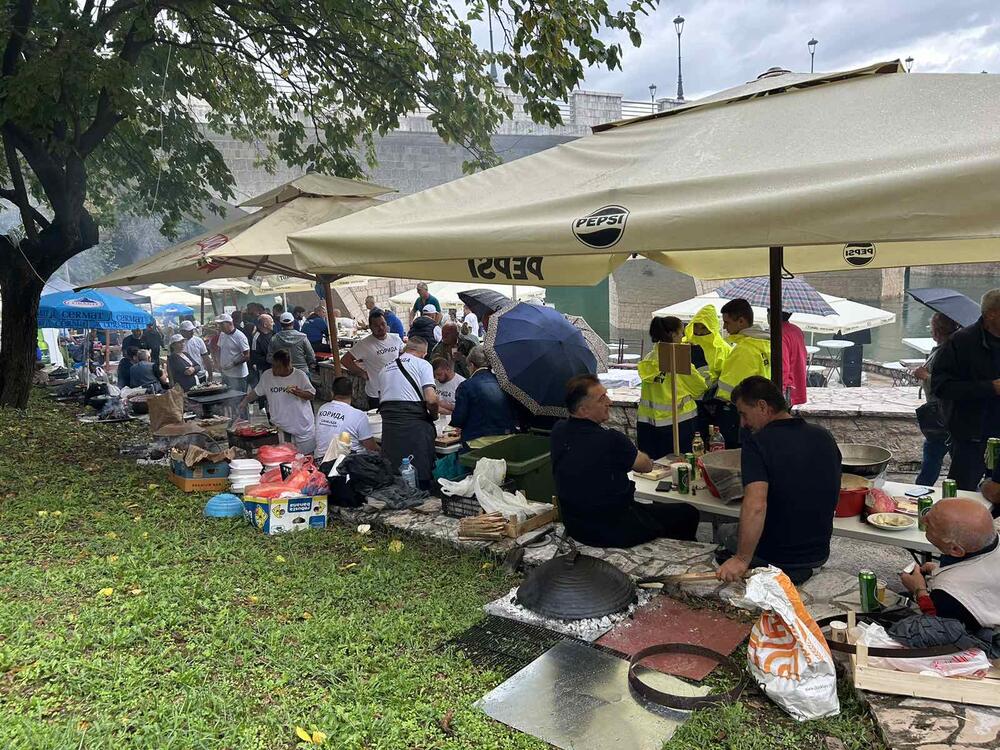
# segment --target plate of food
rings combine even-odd
[[[211,395],[224,392],[229,389],[225,383],[206,383],[192,388],[188,391],[188,395],[199,396]]]
[[[892,513],[884,512],[870,515],[867,520],[871,524],[881,529],[888,531],[902,531],[913,527],[917,525],[917,519],[908,515],[900,513]]]

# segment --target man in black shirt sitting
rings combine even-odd
[[[661,537],[694,540],[699,518],[698,510],[686,504],[642,505],[634,501],[635,484],[627,477],[630,470],[646,472],[654,468],[651,459],[643,453],[621,432],[601,426],[609,420],[611,403],[606,389],[595,375],[581,375],[571,379],[567,385],[566,404],[571,418],[557,422],[551,433],[551,458],[561,517],[568,534],[580,543],[596,547],[631,547]]]
[[[753,435],[742,444],[741,470],[744,493],[739,523],[719,526],[716,540],[724,547],[716,556],[722,564],[717,573],[718,579],[730,582],[739,581],[749,568],[772,565],[782,569],[796,585],[805,581],[828,559],[835,510],[839,497],[841,473],[841,454],[834,438],[828,431],[791,415],[780,391],[769,379],[753,376],[742,381],[733,391],[732,399],[740,415],[742,427],[748,428]]]

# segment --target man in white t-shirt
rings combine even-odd
[[[466,303],[463,308],[464,315],[463,319],[463,323],[468,326],[468,333],[479,338],[480,336],[480,326],[478,318],[475,313],[474,314]]]
[[[434,442],[437,434],[434,422],[438,415],[438,401],[432,366],[426,361],[427,341],[414,335],[409,338],[404,351],[396,360],[384,366],[378,376],[379,410],[382,416],[382,455],[394,466],[399,466],[404,457],[411,456],[420,489],[430,488],[435,457]]]
[[[443,414],[451,414],[455,405],[457,387],[467,379],[461,375],[456,373],[452,361],[444,357],[436,357],[431,362],[433,369],[439,401],[439,411]]]
[[[378,377],[383,367],[390,362],[394,362],[403,350],[403,343],[399,336],[388,332],[387,324],[383,312],[377,309],[370,312],[369,319],[369,326],[371,333],[356,344],[345,354],[341,361],[344,368],[349,372],[365,380],[366,384],[365,390],[369,400],[369,408],[375,408],[379,405]]]
[[[282,349],[274,352],[271,368],[263,372],[257,385],[248,392],[239,405],[241,412],[251,401],[263,396],[267,401],[267,409],[271,422],[282,431],[292,441],[299,452],[309,455],[315,451],[315,422],[311,403],[316,392],[305,371],[292,367],[289,351]]]
[[[207,346],[202,338],[197,335],[195,325],[192,321],[187,320],[180,322],[180,331],[185,340],[183,352],[196,364],[203,370],[208,373],[209,380],[211,379],[213,368],[213,363]]]
[[[347,432],[351,439],[351,452],[358,452],[365,450],[371,453],[378,453],[379,449],[374,437],[367,414],[351,405],[353,390],[353,384],[350,378],[342,376],[335,379],[332,386],[333,400],[321,406],[316,415],[315,426],[316,445],[315,454],[318,463],[322,461],[331,443],[338,440],[342,433]]]
[[[218,340],[220,359],[219,365],[224,381],[229,388],[245,392],[247,385],[249,350],[249,343],[244,333],[234,326],[232,317],[228,314],[222,314],[214,321],[219,325],[221,330]]]

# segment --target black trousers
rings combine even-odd
[[[673,437],[673,425],[659,427],[643,422],[637,422],[637,447],[655,461],[667,455],[674,454]],[[689,419],[678,423],[680,447],[676,452],[679,456],[691,451],[697,420]]]
[[[985,452],[985,441],[961,441],[953,440],[951,450],[951,463],[948,478],[956,481],[959,490],[976,491],[986,472],[984,452]]]
[[[603,520],[599,527],[574,528],[575,524],[567,523],[566,528],[571,537],[582,544],[594,547],[628,548],[664,537],[694,542],[700,517],[697,508],[683,503],[664,503],[644,504],[632,503],[628,509],[613,518]]]

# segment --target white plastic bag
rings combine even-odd
[[[914,658],[869,657],[869,664],[874,667],[886,668],[904,672],[919,673],[932,673],[945,677],[982,677],[992,666],[984,651],[974,648],[957,653],[934,657]],[[859,623],[858,628],[860,635],[858,640],[869,647],[890,648],[903,648],[904,645],[892,638],[881,625],[874,623]]]
[[[519,521],[548,510],[551,506],[546,504],[529,502],[520,491],[515,494],[503,491],[501,486],[506,476],[506,461],[502,459],[481,458],[476,464],[473,474],[458,482],[441,479],[438,480],[444,493],[449,496],[476,497],[480,505],[486,513],[501,512],[505,517],[516,516]]]
[[[476,478],[487,479],[498,486],[502,485],[506,476],[506,461],[502,459],[480,458],[476,463],[473,474],[457,482],[444,479],[438,480],[442,490],[447,496],[474,497],[476,490]]]
[[[749,669],[770,699],[799,721],[823,718],[840,714],[835,668],[831,652],[817,623],[804,606],[795,587],[782,571],[773,566],[756,570],[747,582],[744,600],[765,610],[751,631],[748,652]]]

